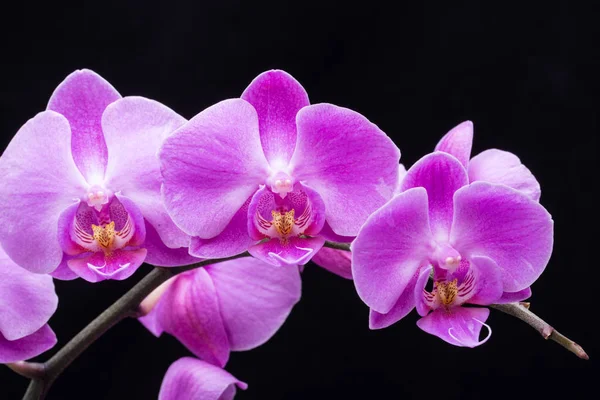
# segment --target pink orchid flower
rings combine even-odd
[[[173,224],[160,200],[160,172],[156,153],[162,140],[171,132],[185,123],[184,119],[160,103],[139,97],[122,98],[110,84],[92,71],[83,70],[72,73],[57,88],[49,101],[48,110],[39,114],[25,124],[15,136],[0,159],[0,242],[10,257],[20,266],[36,273],[51,273],[59,279],[72,279],[78,276],[91,282],[109,279],[121,280],[131,276],[144,260],[156,265],[168,266],[194,262],[183,247],[189,246],[189,238]]]
[[[422,317],[417,324],[420,328],[454,345],[473,347],[485,342],[478,339],[489,313],[487,308],[462,306],[466,304],[480,305],[516,301],[529,296],[529,287],[542,273],[550,258],[553,242],[553,221],[547,211],[536,201],[524,193],[504,185],[478,181],[469,184],[468,172],[458,159],[444,152],[435,152],[424,157],[410,168],[402,182],[402,192],[369,218],[353,243],[352,271],[357,292],[363,301],[371,308],[370,325],[372,329],[387,327],[407,315],[415,306]],[[431,290],[426,290],[426,284],[431,276],[434,282]]]
[[[244,391],[247,387],[247,384],[238,380],[226,371],[218,367],[204,361],[189,357],[184,357],[173,363],[168,369],[161,386],[159,394],[159,400],[185,400],[189,399],[208,400],[232,400],[236,393],[236,386]]]
[[[376,126],[356,112],[329,104],[310,105],[305,89],[293,78],[283,71],[269,71],[258,76],[243,93],[241,99],[226,100],[204,110],[166,139],[159,153],[164,181],[162,187],[166,208],[178,227],[191,236],[190,254],[204,258],[223,257],[249,250],[252,255],[273,265],[304,265],[319,251],[326,240],[350,242],[370,214],[392,197],[398,178],[399,151],[392,141]]]
[[[51,276],[31,273],[15,264],[0,247],[0,249],[0,299],[0,352],[0,363],[10,363],[29,359],[38,355],[53,347],[57,341],[55,334],[48,325],[48,321],[57,309],[58,301]]]
[[[220,263],[182,273],[164,283],[143,301],[141,307],[147,314],[139,320],[157,337],[166,332],[174,336],[196,356],[219,367],[225,367],[231,351],[245,351],[259,346],[268,340],[282,325],[301,296],[301,281],[298,268],[277,268],[252,257],[247,257]]]

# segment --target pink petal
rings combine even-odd
[[[156,318],[155,331],[164,331],[174,336],[194,354],[212,364],[219,366],[225,366],[229,356],[230,346],[221,315],[216,290],[211,278],[204,268],[200,268],[178,275],[164,292],[157,304],[146,318]]]
[[[252,246],[248,250],[251,255],[267,263],[277,266],[284,267],[302,265],[306,264],[322,247],[326,239],[319,236],[318,237],[304,238],[291,237],[286,243],[282,243],[280,239],[276,238]]]
[[[335,233],[346,236],[355,236],[369,215],[391,198],[397,184],[400,153],[397,147],[378,127],[356,112],[329,104],[319,104],[306,107],[299,111],[297,117],[298,134],[296,148],[290,164],[294,178],[298,181],[304,181],[322,197],[326,207],[327,220]]]
[[[124,211],[129,215],[134,225],[135,231],[128,243],[129,246],[140,246],[145,242],[146,234],[146,223],[143,215],[137,204],[127,197],[121,194],[116,194],[115,196],[118,201],[115,205],[122,210],[124,207]]]
[[[280,70],[272,70],[263,73],[256,77],[240,97],[253,105],[257,112],[259,121],[260,137],[265,156],[272,165],[287,165],[293,153],[296,143],[296,115],[299,110],[309,104],[308,95],[302,86],[290,74]]]
[[[0,332],[0,364],[9,363],[26,360],[36,356],[52,348],[57,342],[56,336],[48,325],[43,325],[39,330],[25,337],[12,341],[7,340]]]
[[[414,288],[413,295],[414,296],[416,309],[419,315],[424,316],[428,314],[431,309],[429,305],[426,301],[423,292],[425,289],[431,275],[433,268],[431,265],[429,265],[420,269],[418,279]]]
[[[427,206],[427,194],[424,188],[414,188],[400,194],[370,216],[352,244],[352,273],[357,291],[362,300],[371,308],[380,313],[388,313],[408,286],[417,270],[424,264],[433,247],[433,241],[429,225],[429,218]]]
[[[403,318],[410,313],[415,306],[415,295],[414,297],[415,286],[418,282],[419,275],[419,271],[416,271],[412,278],[407,285],[406,288],[388,313],[383,314],[371,309],[369,316],[369,329],[380,329],[388,327]]]
[[[258,118],[253,106],[241,99],[232,99],[223,101],[203,111],[166,139],[159,153],[161,168],[164,180],[162,189],[166,208],[176,224],[189,235],[207,239],[214,237],[221,233],[244,203],[268,177],[268,164],[263,153],[258,130]]]
[[[323,227],[319,233],[319,235],[324,237],[326,240],[341,243],[351,243],[355,238],[355,236],[345,236],[337,235],[331,228],[329,224],[325,220]]]
[[[190,254],[204,258],[223,258],[233,256],[244,252],[255,242],[248,234],[248,208],[251,198],[251,196],[235,214],[229,223],[221,233],[210,239],[202,239],[198,237],[192,237],[189,250]]]
[[[68,281],[73,280],[80,277],[68,267],[68,260],[75,258],[64,253],[62,263],[49,275],[54,278],[60,280]]]
[[[352,279],[351,262],[351,252],[343,250],[339,250],[323,247],[313,256],[312,261],[323,268],[335,274],[347,279]]]
[[[458,189],[468,184],[468,178],[465,169],[456,158],[442,152],[436,152],[425,156],[415,163],[408,171],[402,183],[402,191],[415,187],[424,187],[427,191],[431,229],[433,234],[439,242],[444,242],[448,239],[453,213],[453,196]]]
[[[450,243],[465,257],[469,258],[473,255],[485,256],[494,260],[501,269],[504,291],[515,292],[530,286],[543,272],[551,256],[553,241],[553,222],[550,215],[541,205],[522,193],[503,185],[496,185],[484,182],[476,182],[457,191],[455,198],[455,210]]]
[[[75,164],[91,185],[101,181],[104,175],[107,159],[107,150],[101,124],[101,117],[107,106],[122,96],[105,80],[93,71],[87,70],[77,70],[71,74],[56,88],[49,101],[47,109],[55,111],[65,116],[69,122],[72,133],[71,147]]]
[[[509,303],[518,302],[528,299],[532,295],[531,288],[529,287],[517,292],[504,292],[501,297],[501,298],[495,301],[496,303],[501,304]]]
[[[67,261],[69,268],[79,276],[89,282],[95,283],[105,280],[123,280],[129,278],[141,266],[145,259],[147,253],[146,249],[119,250],[114,250],[109,256],[105,256],[102,252],[97,252],[85,257],[79,258],[74,258]]]
[[[173,248],[188,246],[190,238],[176,226],[168,215],[162,202],[160,189],[161,185],[160,165],[156,155],[164,139],[186,122],[184,118],[158,102],[140,97],[127,97],[113,103],[107,107],[102,118],[102,126],[108,150],[108,162],[106,170],[106,186],[130,198],[140,209],[145,219],[155,227],[166,246]]]
[[[473,138],[473,123],[470,121],[465,121],[450,130],[438,143],[435,148],[435,151],[441,151],[450,154],[459,160],[464,167],[467,168],[469,164],[471,153]]]
[[[540,186],[531,171],[523,165],[518,157],[512,153],[495,149],[490,149],[479,154],[472,159],[469,165],[468,172],[470,181],[484,181],[492,183],[503,184],[523,192],[534,200],[539,201],[541,194]]]
[[[489,326],[485,324],[490,312],[488,308],[474,308],[456,307],[448,311],[442,308],[438,309],[425,317],[417,321],[418,327],[430,334],[437,336],[443,340],[455,346],[472,348],[480,345],[486,342],[491,335],[491,330]],[[484,340],[479,340],[481,328],[485,325],[488,330],[488,335]]]
[[[167,267],[188,265],[196,263],[202,260],[189,254],[187,246],[174,249],[165,246],[155,229],[150,223],[146,221],[146,237],[143,245],[147,252],[145,262],[151,265]]]
[[[473,290],[474,295],[467,300],[469,304],[489,305],[497,302],[503,294],[503,288],[501,276],[501,272],[495,261],[487,257],[478,257],[476,256],[471,259],[470,269],[471,268],[475,276],[474,284],[475,286]]]
[[[0,334],[6,339],[12,341],[22,338],[35,332],[45,325],[57,309],[58,300],[52,279],[49,275],[34,274],[16,265],[0,248],[0,311]]]
[[[53,271],[61,263],[63,252],[56,237],[59,215],[85,193],[87,185],[74,163],[71,154],[71,134],[68,122],[64,117],[52,111],[46,111],[29,120],[13,138],[0,159],[0,235],[2,246],[8,255],[19,265],[35,273],[47,273]]]
[[[213,281],[219,302],[220,310],[228,337],[231,350],[238,351],[249,350],[261,345],[271,338],[286,320],[293,306],[299,301],[301,294],[301,280],[298,268],[288,267],[279,268],[250,257],[246,257],[205,267]]]
[[[166,290],[174,283],[178,276],[174,276],[161,284],[155,289],[143,300],[139,306],[139,311],[144,315],[137,320],[144,325],[151,333],[157,337],[160,337],[164,331],[160,322],[159,313],[153,311],[154,309],[160,301]]]
[[[244,391],[248,385],[240,381],[226,371],[218,367],[197,359],[189,357],[185,357],[180,359],[171,365],[167,371],[162,383],[159,394],[159,400],[232,400],[235,394],[235,385]]]

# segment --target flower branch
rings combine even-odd
[[[350,244],[348,243],[340,243],[336,242],[326,241],[323,246],[324,247],[335,249],[337,250],[350,251]]]
[[[523,304],[519,303],[510,303],[508,304],[497,304],[491,305],[491,307],[517,318],[523,321],[538,331],[544,339],[549,339],[556,342],[582,359],[588,360],[589,357],[582,347],[556,330],[550,325],[535,314],[529,310],[528,303]]]

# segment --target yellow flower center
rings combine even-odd
[[[271,222],[274,227],[279,234],[283,237],[285,237],[290,234],[294,225],[295,220],[294,218],[295,214],[295,210],[293,209],[289,211],[282,213],[276,211],[272,211],[272,216],[273,218]]]
[[[110,251],[116,234],[115,229],[115,222],[113,221],[103,226],[99,226],[92,224],[93,237],[96,241],[104,250],[106,252]]]
[[[434,288],[439,299],[441,303],[445,306],[452,304],[454,300],[458,293],[458,280],[454,279],[453,281],[447,282],[434,282]]]

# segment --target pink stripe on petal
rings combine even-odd
[[[48,325],[44,325],[40,329],[33,333],[20,339],[9,341],[0,333],[0,364],[17,362],[27,360],[40,354],[52,348],[57,342],[56,336],[52,330]]]
[[[362,300],[371,308],[380,313],[388,313],[408,286],[415,273],[424,263],[433,249],[433,240],[429,226],[429,216],[427,206],[427,194],[424,188],[414,188],[400,194],[370,216],[352,244],[352,273],[357,291]]]
[[[223,231],[236,213],[248,199],[269,176],[267,161],[262,151],[258,129],[258,117],[252,105],[242,99],[233,99],[223,101],[206,109],[180,128],[167,138],[159,152],[163,181],[162,192],[167,210],[177,226],[189,235],[207,239],[213,238]]]
[[[503,185],[496,185],[484,182],[476,182],[457,191],[454,199],[455,205],[454,219],[451,231],[450,244],[461,253],[463,258],[475,255],[488,257],[495,261],[501,270],[504,290],[514,292],[527,288],[541,275],[551,257],[553,242],[553,222],[549,213],[539,204],[521,192]]]
[[[470,121],[465,121],[450,130],[438,143],[435,148],[435,151],[441,151],[450,154],[459,160],[464,167],[467,168],[469,164],[471,153],[473,138],[473,123]]]
[[[357,112],[329,104],[319,104],[305,107],[297,114],[298,133],[296,149],[290,162],[291,174],[297,181],[305,182],[321,196],[326,207],[327,220],[335,233],[346,236],[354,236],[371,213],[381,206],[392,197],[398,181],[400,151],[385,133]]]
[[[57,239],[58,220],[62,212],[84,194],[87,184],[75,165],[71,153],[71,134],[68,122],[63,116],[52,111],[45,111],[30,120],[22,127],[9,144],[0,159],[0,233],[2,246],[8,255],[19,265],[35,273],[49,273],[59,265],[64,255]]]
[[[240,97],[253,105],[258,115],[261,142],[264,154],[273,167],[287,164],[292,156],[296,143],[296,115],[299,110],[309,104],[308,95],[299,82],[286,72],[279,70],[272,70],[263,73],[256,77]]]
[[[122,96],[105,80],[93,71],[83,69],[73,72],[56,88],[49,101],[47,109],[55,111],[65,116],[69,122],[72,132],[71,148],[75,163],[90,184],[99,184],[104,176],[107,159],[107,149],[101,125],[101,117],[107,106]]]
[[[402,183],[402,191],[417,187],[424,187],[427,191],[431,229],[436,240],[443,242],[447,241],[453,216],[453,196],[458,189],[468,184],[468,177],[465,169],[455,157],[442,152],[436,152],[425,156],[415,163],[408,171]]]
[[[490,313],[489,309],[485,308],[476,308],[454,307],[448,311],[443,308],[438,309],[417,321],[418,327],[430,334],[437,336],[443,340],[455,346],[472,348],[480,345],[486,342],[491,336],[491,328],[485,323]],[[483,340],[479,340],[481,330],[484,325],[488,329],[488,334]]]
[[[248,385],[240,381],[226,371],[207,362],[189,357],[185,357],[180,359],[171,365],[167,371],[162,383],[159,394],[158,400],[232,400],[235,394],[235,387],[245,390]]]

